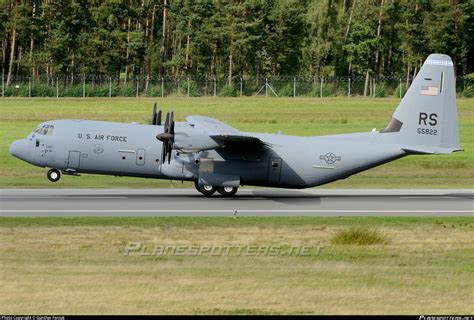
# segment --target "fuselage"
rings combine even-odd
[[[61,172],[72,174],[86,173],[195,181],[195,188],[205,195],[211,195],[216,191],[224,196],[233,196],[240,185],[247,185],[289,188],[303,188],[315,186],[346,178],[354,174],[410,154],[447,154],[462,150],[459,139],[454,70],[451,57],[441,54],[430,54],[393,114],[386,128],[380,131],[338,135],[306,137],[242,132],[218,120],[202,116],[188,116],[186,122],[174,122],[174,112],[166,114],[165,126],[161,126],[161,111],[157,112],[156,102],[153,111],[152,125],[79,120],[59,120],[46,122],[25,139],[13,142],[10,147],[10,154],[37,166],[51,168],[46,175],[50,181],[58,181]]]
[[[122,123],[82,120],[55,120],[40,124],[37,130],[24,139],[16,141],[10,147],[11,154],[36,166],[54,168],[70,174],[86,173],[177,180],[196,181],[203,177],[219,176],[242,185],[266,186],[290,188],[304,188],[320,185],[340,179],[401,157],[407,154],[398,146],[390,142],[390,133],[373,132],[313,137],[289,136],[278,134],[248,133],[265,142],[266,146],[256,147],[220,148],[192,153],[173,149],[170,163],[161,163],[162,143],[156,139],[156,135],[163,132],[163,126],[134,123]],[[187,125],[184,123],[177,123],[177,128]]]

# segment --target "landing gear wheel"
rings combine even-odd
[[[50,169],[47,173],[47,177],[49,181],[53,182],[57,182],[60,179],[61,175],[59,171],[55,169]]]
[[[235,195],[238,189],[237,187],[219,187],[218,189],[217,187],[217,192],[219,192],[222,196],[227,197],[231,197]]]
[[[216,192],[216,188],[212,186],[208,185],[206,185],[200,186],[196,180],[195,184],[195,188],[204,195],[206,196],[210,196]]]

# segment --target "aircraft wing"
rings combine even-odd
[[[216,119],[211,118],[203,116],[188,116],[186,119],[188,124],[197,129],[205,130],[209,135],[239,135],[240,131]]]
[[[241,146],[248,145],[268,145],[257,137],[251,136],[236,129],[216,119],[202,116],[189,116],[186,118],[187,124],[193,128],[193,133],[190,133],[186,139],[183,139],[181,144],[183,149],[194,150],[206,150],[233,146],[237,145]]]

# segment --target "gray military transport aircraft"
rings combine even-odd
[[[51,168],[46,175],[53,182],[59,181],[61,173],[75,176],[84,173],[164,179],[194,181],[196,189],[208,197],[216,191],[225,196],[233,196],[242,185],[288,188],[307,188],[346,178],[354,174],[408,155],[419,154],[446,154],[460,150],[453,64],[449,56],[440,54],[430,54],[384,130],[371,132],[308,137],[242,132],[215,119],[202,116],[188,116],[185,122],[175,122],[173,112],[167,114],[163,124],[161,111],[157,112],[155,103],[151,124],[131,123],[121,123],[81,120],[56,120],[44,122],[25,139],[14,141],[10,146],[10,154],[35,166]]]

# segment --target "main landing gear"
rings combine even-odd
[[[217,192],[221,194],[222,196],[227,197],[231,197],[235,195],[238,189],[237,187],[218,187],[217,190]]]
[[[205,196],[209,196],[213,195],[216,191],[225,197],[231,197],[235,195],[239,188],[235,187],[216,187],[209,185],[199,185],[197,181],[195,181],[195,188]]]
[[[59,171],[55,169],[50,169],[47,173],[47,177],[49,181],[53,182],[57,182],[60,179],[61,175]]]

